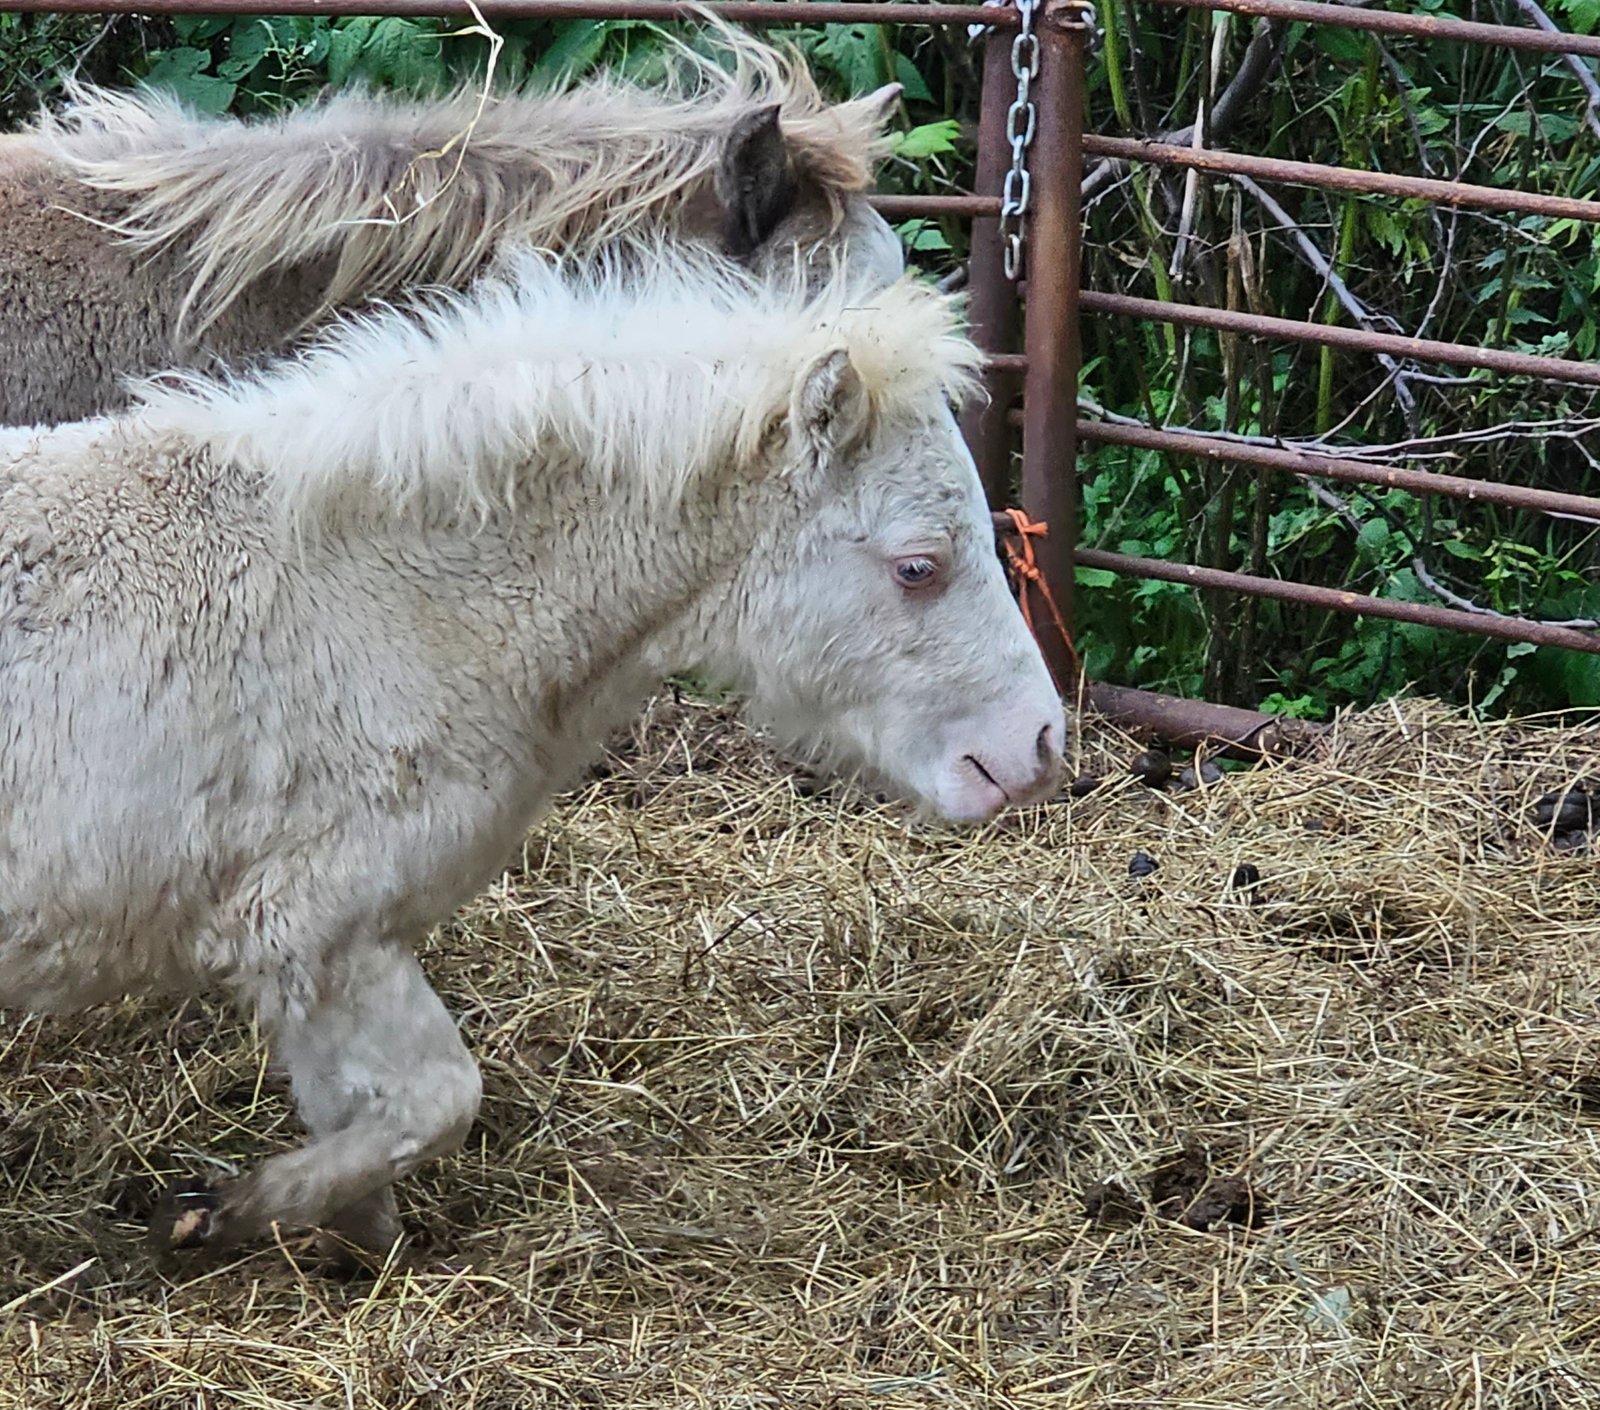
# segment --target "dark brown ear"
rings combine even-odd
[[[726,253],[736,258],[747,256],[765,242],[792,209],[798,196],[798,185],[788,148],[779,124],[779,106],[774,104],[741,118],[729,135],[715,188],[723,209],[721,236]]]

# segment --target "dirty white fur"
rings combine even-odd
[[[506,246],[524,243],[578,254],[686,215],[686,198],[713,180],[731,127],[764,107],[777,104],[794,168],[838,226],[848,195],[868,187],[874,163],[887,151],[884,123],[894,91],[830,106],[796,57],[733,30],[707,10],[703,21],[734,60],[726,69],[679,44],[673,80],[654,92],[601,76],[565,92],[492,93],[469,85],[441,98],[421,101],[348,90],[283,115],[254,121],[195,114],[159,92],[120,93],[69,83],[69,105],[27,129],[39,152],[89,187],[133,198],[114,230],[136,249],[182,248],[193,282],[180,308],[179,326],[204,330],[264,274],[332,255],[334,266],[319,311],[426,282],[458,285]]]
[[[709,447],[729,447],[737,464],[754,455],[775,411],[790,406],[796,372],[837,348],[847,348],[877,418],[928,404],[930,398],[962,399],[973,390],[978,351],[959,331],[954,303],[907,274],[862,305],[843,271],[815,293],[797,281],[767,284],[693,250],[658,243],[645,287],[610,258],[582,264],[521,254],[506,273],[465,295],[441,294],[428,304],[350,319],[303,355],[262,376],[238,380],[175,378],[139,390],[147,421],[267,474],[271,494],[293,519],[331,500],[378,495],[401,511],[416,503],[482,512],[491,502],[514,505],[529,445],[583,455],[588,475],[608,491],[624,481],[658,502],[676,499],[685,473],[703,463]]]
[[[540,813],[671,666],[713,663],[768,716],[952,816],[981,817],[1052,787],[1063,730],[1061,704],[1003,580],[978,479],[944,399],[972,363],[945,300],[907,283],[863,303],[779,298],[716,262],[660,262],[629,292],[620,275],[523,263],[512,281],[409,322],[398,310],[334,335],[322,352],[256,379],[159,393],[115,419],[0,436],[0,1006],[71,1010],[133,992],[221,990],[258,1014],[290,1076],[311,1139],[224,1188],[206,1234],[219,1247],[284,1226],[321,1226],[379,1248],[396,1235],[392,1182],[463,1140],[480,1101],[478,1071],[411,947],[498,874]],[[405,424],[436,463],[421,462],[384,424],[410,398],[421,408]],[[287,504],[321,507],[312,532],[290,535]],[[935,577],[909,590],[896,577],[905,561],[937,565]],[[456,513],[460,488],[485,496],[477,514]]]

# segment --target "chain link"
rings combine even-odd
[[[1016,95],[1007,112],[1006,133],[1012,155],[1011,165],[1005,176],[999,225],[1006,279],[1014,282],[1020,277],[1024,240],[1023,219],[1028,211],[1031,192],[1031,176],[1027,164],[1027,152],[1035,134],[1037,114],[1031,95],[1031,84],[1038,74],[1040,47],[1033,23],[1039,0],[1016,0],[1020,26],[1011,46],[1011,65],[1016,84]]]

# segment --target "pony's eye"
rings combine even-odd
[[[904,588],[924,588],[936,578],[938,570],[937,564],[930,558],[919,556],[914,556],[895,560],[894,571],[896,581]]]

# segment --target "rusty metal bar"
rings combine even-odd
[[[1025,372],[1028,365],[1028,360],[1025,354],[990,353],[985,355],[985,366],[993,371],[1014,374]],[[1018,413],[1017,425],[1021,424],[1020,413]]]
[[[1264,181],[1283,182],[1359,193],[1428,200],[1446,205],[1600,223],[1600,202],[1314,163],[1275,159],[1227,151],[1090,135],[1083,140],[1086,155],[1256,177]]]
[[[1472,367],[1548,380],[1600,386],[1600,364],[1583,362],[1354,329],[1085,290],[1079,304],[1084,312],[1172,322],[1269,338],[1329,345],[1427,362]]]
[[[0,13],[89,13],[159,15],[290,15],[309,14],[335,16],[471,17],[467,0],[0,0]],[[954,25],[976,24],[1001,29],[1016,29],[1019,17],[1011,7],[980,8],[977,4],[834,3],[830,0],[710,0],[710,8],[731,22],[752,25],[796,25],[812,23]],[[478,0],[477,8],[486,20],[535,19],[563,20],[576,18],[691,22],[700,18],[694,5],[673,0]]]
[[[1267,18],[1326,25],[1372,32],[1560,54],[1572,54],[1600,58],[1600,36],[1585,36],[1527,28],[1457,20],[1446,16],[1382,11],[1343,4],[1319,3],[1315,0],[1157,0],[1161,3],[1189,8],[1217,10]]]
[[[1575,629],[1424,604],[1399,601],[1318,586],[1080,547],[1073,557],[1079,566],[1102,568],[1125,575],[1220,589],[1351,614],[1383,618],[1447,630],[1462,631],[1507,641],[1524,642],[1600,654],[1600,632],[1588,633]]]
[[[925,216],[949,215],[968,218],[990,216],[998,217],[1001,203],[1000,198],[973,195],[927,196],[882,195],[874,194],[869,196],[870,203],[887,219],[895,220]],[[5,0],[0,0],[1,10]]]
[[[1363,484],[1503,505],[1510,508],[1593,519],[1600,524],[1600,498],[1593,498],[1357,460],[1350,458],[1238,442],[1219,437],[1080,419],[1077,429],[1081,440],[1264,467],[1297,475],[1310,475],[1347,483]]]
[[[1017,287],[1005,277],[996,198],[994,212],[975,219],[971,228],[968,265],[968,325],[974,341],[989,354],[984,383],[987,396],[963,411],[960,425],[980,474],[991,509],[1001,507],[1009,500],[1013,441],[1007,413],[1019,390],[1018,373],[1026,367],[1026,358],[1016,358],[1017,367],[1003,366],[1014,359],[1005,351],[1017,347],[1020,319]],[[981,191],[999,191],[1011,156],[1006,134],[1007,113],[1015,82],[1011,67],[1011,38],[991,31],[985,42],[974,185]]]
[[[1291,752],[1298,746],[1326,732],[1327,726],[1203,701],[1195,701],[1138,689],[1099,683],[1087,687],[1084,697],[1091,708],[1131,730],[1155,736],[1178,748],[1205,748],[1212,757],[1223,756],[1255,758]]]
[[[1027,290],[1024,323],[1025,356],[1021,502],[1031,518],[1046,522],[1049,531],[1034,549],[1045,584],[1069,632],[1072,620],[1072,549],[1076,542],[1077,486],[1076,409],[1079,371],[1078,310],[1081,250],[1081,207],[1085,29],[1048,23],[1040,29],[1039,73],[1036,83],[1038,126],[1032,149],[1032,208],[1026,227]],[[1071,646],[1044,610],[1036,616],[1039,644],[1060,689],[1070,694],[1076,682],[1076,665]],[[1032,583],[1021,583],[1018,590],[1032,593]]]

